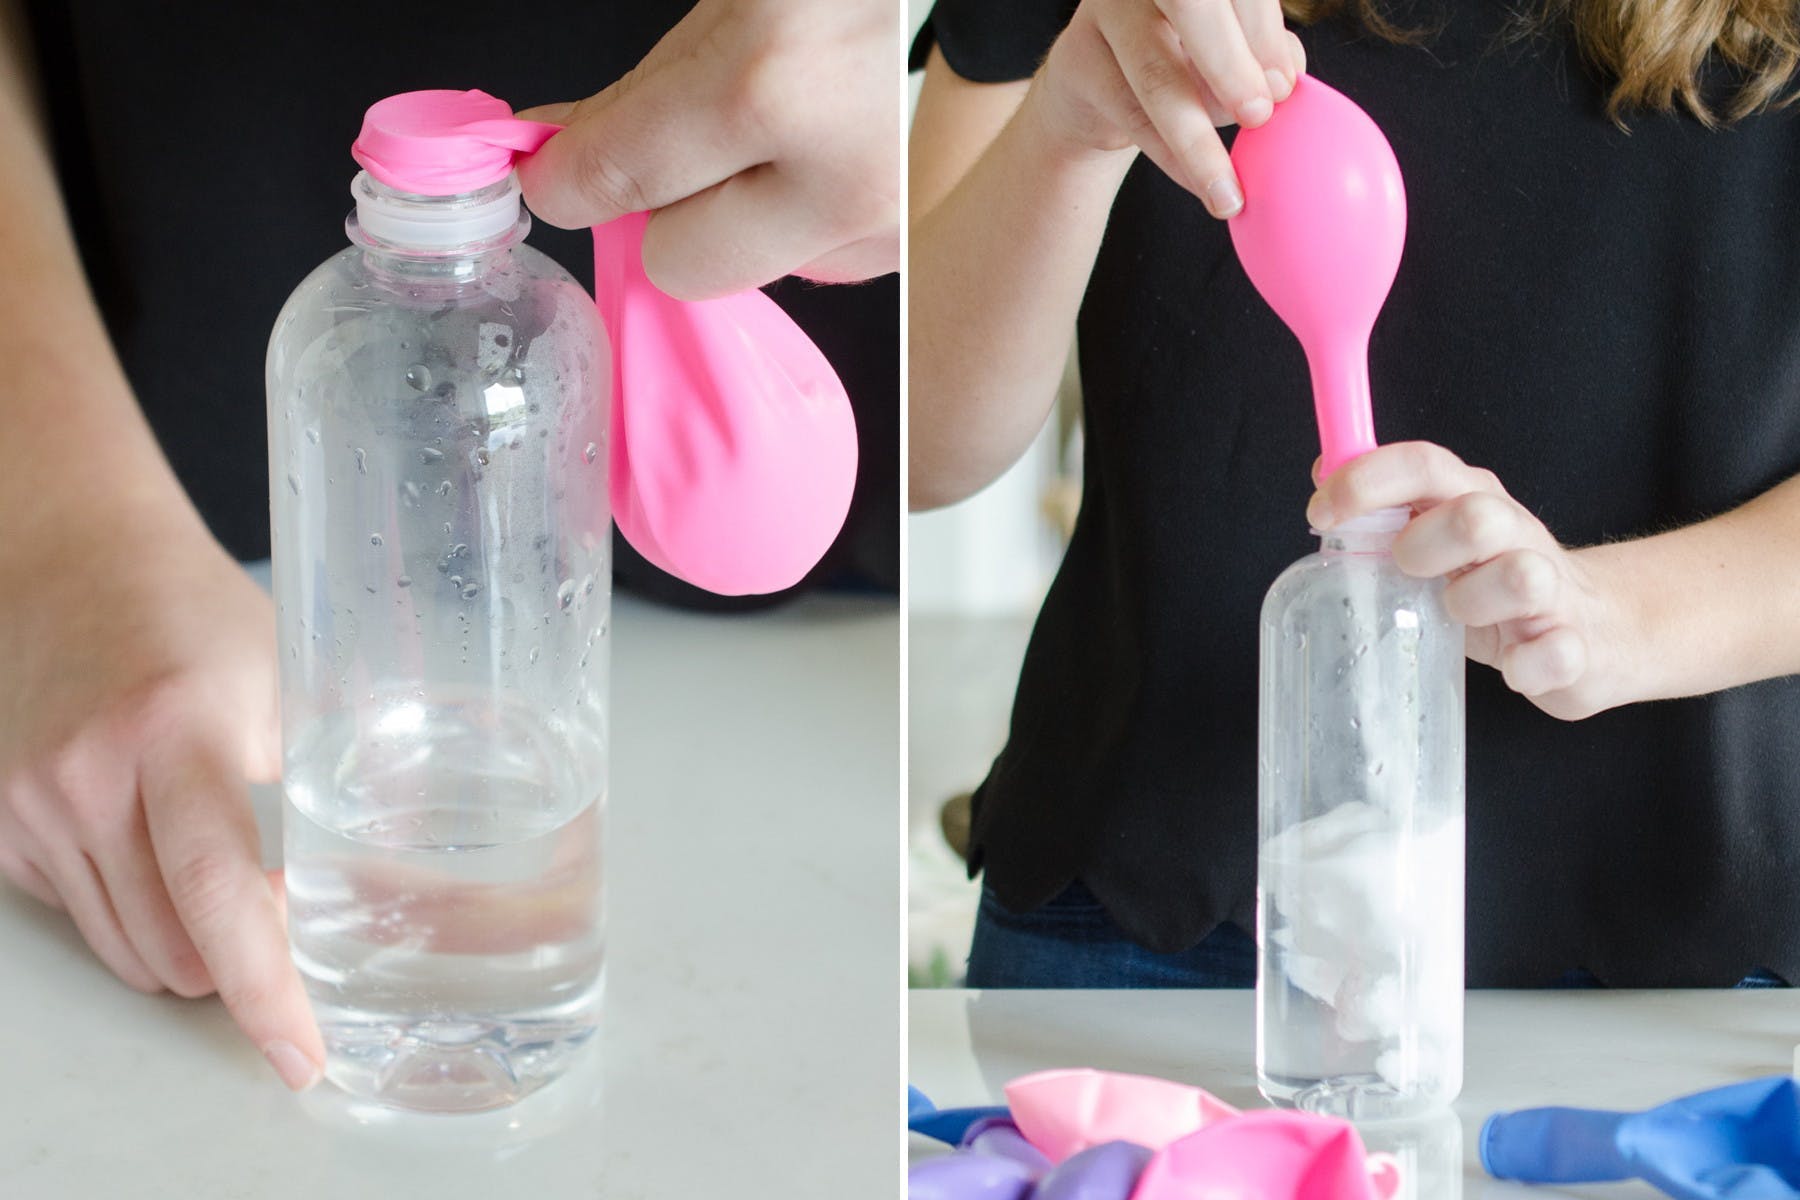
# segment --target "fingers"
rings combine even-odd
[[[1498,665],[1509,688],[1528,698],[1539,697],[1573,687],[1583,678],[1588,666],[1587,642],[1571,628],[1559,625],[1531,639],[1503,648],[1500,653]]]
[[[1253,54],[1237,7],[1228,0],[1157,0],[1157,5],[1179,39],[1180,46],[1218,100],[1246,127],[1254,127],[1268,120],[1273,111],[1273,97],[1265,70],[1284,60],[1286,55],[1273,56],[1266,65]],[[1254,0],[1266,7],[1266,0]],[[1279,13],[1272,18],[1279,24]]]
[[[1278,0],[1233,0],[1233,8],[1251,53],[1262,67],[1271,98],[1278,103],[1289,95],[1299,74],[1303,70],[1304,56],[1298,49],[1298,40],[1288,32]]]
[[[1392,551],[1395,562],[1405,573],[1419,577],[1446,575],[1492,560],[1510,551],[1525,549],[1543,551],[1555,545],[1540,522],[1509,496],[1477,490],[1444,502],[1414,517],[1394,541]]]
[[[1506,492],[1492,472],[1468,466],[1447,449],[1425,441],[1384,445],[1343,465],[1321,484],[1308,506],[1307,515],[1314,528],[1325,530],[1344,520],[1384,508],[1409,506],[1422,510],[1470,492],[1489,492],[1504,496]]]
[[[37,840],[12,814],[10,805],[4,802],[6,787],[0,784],[0,873],[21,889],[48,906],[57,909],[64,907],[52,884],[35,863],[43,857]]]
[[[724,183],[659,210],[649,220],[643,244],[643,265],[648,276],[661,290],[680,300],[703,300],[755,288],[791,272],[796,264],[823,261],[847,240],[860,240],[831,213],[818,211],[802,182],[774,166],[759,166],[743,172]],[[895,263],[887,261],[874,274],[893,269]]]
[[[1561,578],[1550,558],[1534,550],[1513,550],[1500,555],[1449,582],[1443,595],[1447,612],[1456,620],[1473,628],[1549,616],[1555,611],[1561,590]]]
[[[817,283],[832,284],[864,281],[895,271],[899,257],[899,239],[897,230],[892,235],[863,238],[803,264],[791,273]]]
[[[1200,87],[1173,29],[1166,21],[1125,19],[1101,29],[1141,111],[1141,122],[1151,129],[1173,159],[1173,165],[1159,160],[1157,164],[1196,195],[1215,218],[1229,218],[1242,208],[1243,198],[1228,155],[1201,98]],[[1141,126],[1132,133],[1148,153]]]
[[[47,906],[56,909],[63,909],[63,905],[50,881],[29,861],[0,845],[0,872],[16,886]]]
[[[682,56],[670,61],[646,62],[598,95],[569,105],[529,111],[555,111],[567,126],[534,154],[519,160],[518,172],[526,203],[535,215],[561,228],[580,228],[603,223],[628,213],[657,209],[719,183],[765,159],[752,105],[724,102],[716,75],[704,70],[698,57]]]
[[[167,989],[188,999],[206,995],[213,990],[211,977],[177,915],[159,871],[141,806],[133,806],[126,824],[100,840],[93,851],[93,860],[103,879],[121,925],[139,957]]]
[[[124,932],[114,907],[93,864],[79,848],[70,844],[53,853],[46,867],[49,879],[84,939],[97,957],[125,983],[137,991],[155,993],[162,990],[162,983],[137,952]]]
[[[260,867],[257,834],[237,762],[231,753],[200,738],[177,738],[155,746],[144,759],[142,791],[150,839],[173,906],[233,1018],[262,1051],[290,1088],[300,1090],[316,1082],[322,1073],[324,1049],[297,973],[290,959],[276,901]]]

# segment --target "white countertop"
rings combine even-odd
[[[615,600],[612,783],[609,816],[609,966],[602,1035],[586,1067],[508,1110],[453,1118],[356,1113],[329,1084],[298,1098],[288,1095],[216,1002],[140,996],[112,979],[62,918],[0,882],[0,1196],[8,1200],[264,1200],[657,1198],[888,1197],[897,1191],[903,1106],[899,1088],[898,615],[893,601],[816,597],[758,616],[698,616]],[[272,788],[256,797],[265,822],[278,812]]]
[[[1478,1162],[1476,1138],[1484,1118],[1496,1111],[1550,1105],[1634,1110],[1701,1089],[1790,1070],[1800,1032],[1800,994],[1769,989],[1732,991],[1662,991],[1475,992],[1467,998],[1466,1085],[1454,1115],[1411,1127],[1369,1131],[1369,1142],[1422,1165],[1417,1200],[1497,1200],[1572,1197],[1612,1200],[1647,1200],[1662,1194],[1641,1183],[1533,1189],[1488,1179]],[[919,991],[909,994],[909,1080],[942,1108],[999,1103],[1004,1082],[1050,1067],[1092,1067],[1161,1076],[1205,1087],[1239,1107],[1266,1106],[1255,1091],[1253,1068],[1253,996],[1249,991]],[[914,1135],[909,1151],[915,1159],[942,1152],[939,1144]]]

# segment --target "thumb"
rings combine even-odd
[[[519,115],[566,125],[537,152],[520,160],[517,168],[526,203],[537,217],[565,229],[603,224],[627,213],[656,210],[714,185],[763,160],[752,120],[722,97],[720,81],[693,67],[691,58],[643,64],[597,95],[576,103],[540,106]]]
[[[569,124],[578,108],[578,102],[560,102],[537,106],[516,112],[515,119],[562,125]]]

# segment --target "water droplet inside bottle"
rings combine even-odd
[[[420,490],[417,483],[409,480],[403,483],[402,488],[407,506],[414,507],[420,497]]]
[[[480,593],[480,585],[477,583],[469,583],[462,588],[460,594],[463,600],[470,600]]]
[[[307,428],[306,435],[308,441],[313,444],[318,444],[320,440],[320,434],[317,428]]]
[[[300,486],[296,475],[289,473],[286,477],[288,485],[292,493],[297,496],[300,495]]]
[[[558,589],[557,594],[559,606],[562,611],[567,612],[573,607],[577,585],[575,580],[571,578],[562,582]]]
[[[463,584],[463,576],[457,574],[453,574],[448,577],[450,582],[453,587],[460,589]]]
[[[412,584],[411,576],[403,575],[396,580],[396,585],[401,588],[409,588]]]
[[[508,318],[514,317],[514,311],[508,304],[502,303],[499,307],[499,311]]]
[[[405,373],[405,381],[414,389],[421,392],[428,391],[432,385],[432,377],[428,368],[422,364],[415,364],[408,367]]]
[[[591,595],[595,587],[595,579],[593,574],[590,573],[584,577],[583,584],[583,591],[584,595]]]
[[[591,464],[596,461],[598,453],[597,443],[589,442],[584,451],[584,458],[587,463]]]
[[[368,594],[373,595],[377,594],[377,590],[375,586],[371,585],[365,585],[365,589]]]
[[[366,476],[367,472],[366,465],[366,451],[361,448],[355,448],[353,452],[357,464],[358,474]]]
[[[441,400],[448,400],[454,396],[456,389],[454,383],[447,381],[438,384],[432,394]]]
[[[449,497],[453,491],[453,483],[449,480],[444,480],[438,485],[437,492],[441,497]]]
[[[528,657],[528,661],[534,664],[538,661],[540,653],[539,648],[534,648],[530,650]]]
[[[452,558],[463,558],[468,557],[469,551],[468,545],[463,543],[459,543],[450,548],[449,555]]]
[[[442,524],[442,529],[445,534],[448,534],[452,532],[452,526],[450,522],[446,522]]]
[[[430,447],[420,448],[419,455],[421,463],[428,466],[443,462],[444,455],[441,451]]]
[[[475,453],[476,460],[480,465],[485,466],[490,463],[490,455],[488,450],[484,449],[478,449]]]
[[[370,542],[372,546],[382,546],[384,541],[380,533],[377,532],[370,535]]]

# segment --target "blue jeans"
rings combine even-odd
[[[1117,926],[1088,889],[1077,881],[1037,910],[1021,914],[1008,911],[984,886],[969,958],[967,986],[977,988],[1247,988],[1255,985],[1256,949],[1253,936],[1231,922],[1222,924],[1195,946],[1175,954],[1158,954],[1131,941]],[[1545,985],[1554,988],[1592,988],[1604,986],[1586,970],[1571,970]],[[1788,982],[1760,967],[1738,982],[1737,987],[1786,987]]]

